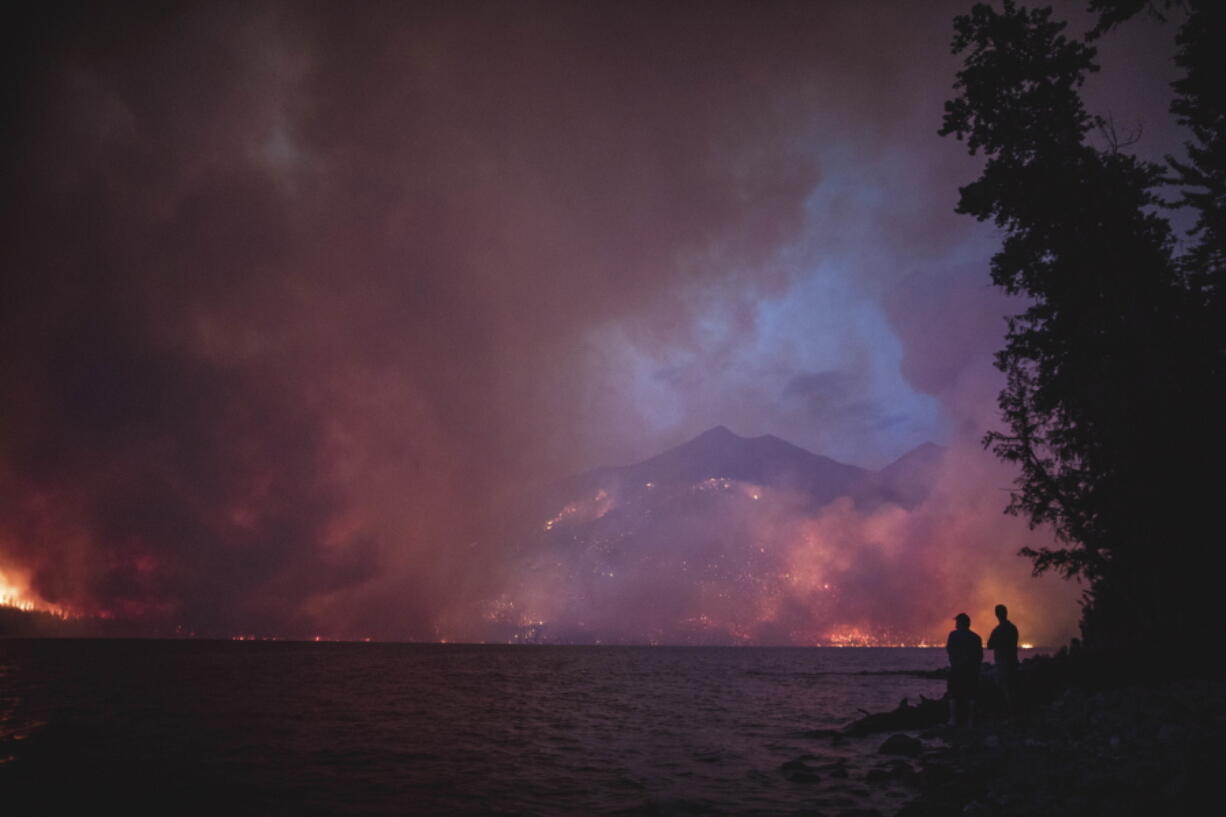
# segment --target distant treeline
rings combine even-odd
[[[0,604],[0,637],[36,638],[47,637],[63,638],[70,637],[123,637],[139,635],[138,631],[130,624],[94,618],[64,617],[47,611],[23,609]]]
[[[77,635],[73,630],[74,622],[48,612],[35,610],[25,610],[14,606],[0,605],[0,637],[12,636],[31,637]]]

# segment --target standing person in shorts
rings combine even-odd
[[[999,603],[994,609],[999,622],[990,635],[987,647],[994,651],[995,670],[997,681],[1003,695],[1007,713],[1011,719],[1015,716],[1015,708],[1018,661],[1018,629],[1008,618],[1007,606]]]
[[[948,636],[946,648],[950,663],[950,671],[947,690],[950,701],[950,726],[957,726],[964,719],[967,726],[973,725],[974,703],[976,696],[983,653],[982,638],[970,629],[970,616],[960,612],[954,619],[956,627]]]

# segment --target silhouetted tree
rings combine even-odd
[[[1165,0],[1160,8],[1145,0],[1091,0],[1091,10],[1099,13],[1099,22],[1091,36],[1098,37],[1144,10],[1163,21],[1172,9],[1184,10],[1187,15],[1175,39],[1179,47],[1175,61],[1185,74],[1172,84],[1176,95],[1170,107],[1178,122],[1187,128],[1191,138],[1185,142],[1186,159],[1166,157],[1183,192],[1178,204],[1196,210],[1197,222],[1190,234],[1195,242],[1183,258],[1190,286],[1201,293],[1215,310],[1214,319],[1222,319],[1226,268],[1226,84],[1220,79],[1226,75],[1226,4],[1218,0]]]
[[[941,128],[987,158],[980,178],[962,188],[958,211],[996,224],[1004,234],[1002,249],[991,259],[991,280],[1008,292],[1029,298],[1029,308],[1011,319],[997,365],[1008,378],[998,400],[1009,431],[989,432],[984,441],[1001,458],[1019,464],[1021,473],[1008,510],[1055,529],[1059,546],[1022,552],[1034,559],[1036,572],[1052,569],[1089,581],[1083,626],[1087,639],[1101,644],[1162,636],[1176,620],[1190,634],[1194,620],[1208,611],[1210,583],[1199,565],[1204,523],[1216,521],[1216,503],[1199,470],[1223,451],[1215,387],[1222,385],[1205,271],[1212,247],[1180,257],[1157,191],[1167,180],[1167,168],[1129,155],[1108,123],[1086,111],[1079,92],[1087,75],[1098,70],[1095,50],[1086,40],[1070,39],[1048,9],[1029,10],[1007,0],[999,10],[980,4],[955,20],[954,53],[965,55]],[[1207,90],[1216,82],[1189,69],[1183,96],[1188,120],[1210,116]],[[1100,1],[1103,22],[1092,37],[1134,15],[1145,3]],[[1184,181],[1209,172],[1211,147],[1204,156],[1190,152]],[[1220,145],[1221,118],[1207,121],[1197,144]],[[1220,223],[1205,215],[1201,247]],[[1193,49],[1185,29],[1183,55]],[[1186,200],[1200,207],[1193,191]]]

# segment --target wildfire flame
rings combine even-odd
[[[920,647],[925,648],[938,647],[944,645],[921,639],[912,639],[902,638],[886,633],[874,633],[858,627],[848,627],[830,632],[826,637],[818,642],[818,646],[847,647]]]
[[[49,604],[28,589],[28,583],[19,580],[15,574],[0,571],[0,607],[7,607],[29,612],[42,612],[68,619],[71,615],[69,611],[58,606]]]

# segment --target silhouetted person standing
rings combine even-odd
[[[950,726],[957,726],[964,717],[967,725],[973,725],[974,702],[976,697],[983,650],[981,637],[970,629],[970,616],[960,612],[955,618],[956,629],[949,634],[946,647],[950,663],[950,672],[947,689],[950,700]]]
[[[1011,717],[1015,714],[1014,709],[1016,694],[1018,659],[1018,629],[1008,618],[1007,606],[999,603],[994,609],[999,622],[989,636],[988,647],[994,651],[995,668],[997,680],[1005,701],[1007,712]]]

